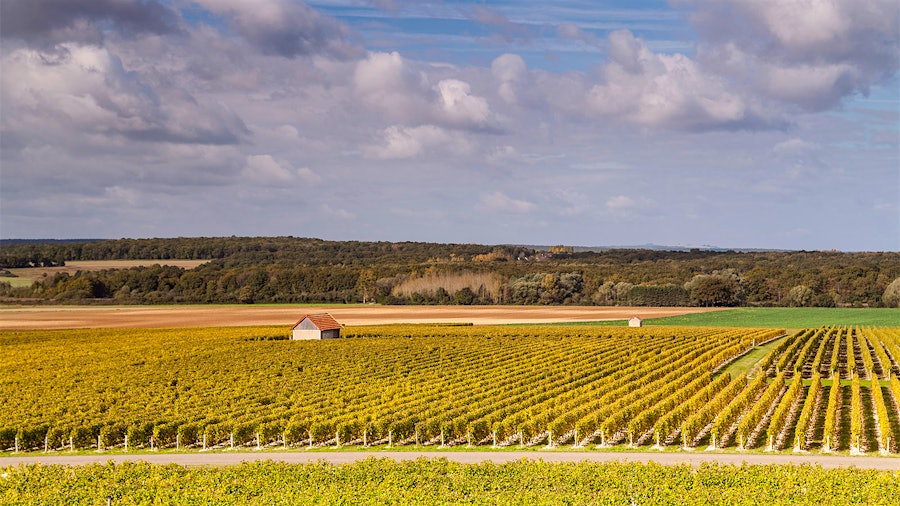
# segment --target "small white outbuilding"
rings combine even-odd
[[[292,328],[292,340],[310,340],[339,338],[342,325],[335,320],[330,314],[324,313],[322,314],[309,314],[300,319]]]
[[[631,327],[642,327],[642,319],[637,316],[632,316],[628,321],[628,326]]]

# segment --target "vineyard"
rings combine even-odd
[[[289,341],[283,327],[27,331],[0,331],[0,451],[29,451],[187,449],[369,447],[377,446],[634,447],[895,453],[900,432],[900,365],[900,328],[833,327],[802,330],[786,337],[777,329],[566,327],[396,325],[346,328],[347,339],[307,342]],[[732,375],[726,367],[732,360],[765,343],[768,354],[749,372]]]
[[[399,462],[371,458],[357,463],[342,465],[318,464],[247,463],[236,466],[190,467],[136,463],[74,467],[42,465],[0,468],[0,504],[82,505],[191,504],[244,505],[343,504],[593,504],[602,505],[643,504],[750,504],[867,505],[894,504],[900,488],[896,473],[852,468],[824,469],[820,467],[773,465],[738,466],[705,465],[700,467],[630,463],[548,463],[523,460],[504,464],[461,464],[442,459]]]

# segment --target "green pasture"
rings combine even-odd
[[[790,329],[809,328],[834,325],[853,326],[900,326],[900,309],[894,308],[782,308],[740,308],[659,318],[646,319],[642,322],[646,326],[690,326],[780,328]],[[627,325],[627,320],[607,320],[588,322],[563,322],[553,325],[623,326]]]
[[[703,326],[764,327],[775,327],[793,329],[835,325],[856,326],[900,326],[900,309],[894,308],[737,308],[728,310],[651,319],[645,320],[644,325]]]

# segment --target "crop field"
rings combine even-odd
[[[455,326],[451,325],[395,325],[345,328],[348,339],[308,342],[288,341],[283,327],[160,329],[97,329],[0,332],[0,403],[6,407],[0,426],[0,449],[10,451],[189,449],[271,448],[456,447],[692,448],[866,453],[897,452],[900,328],[833,327],[801,330],[777,341],[749,373],[731,374],[727,366],[735,358],[782,334],[781,329]]]
[[[889,505],[900,495],[900,482],[895,473],[851,468],[826,469],[810,466],[762,465],[757,466],[707,465],[701,466],[628,463],[547,463],[522,460],[503,464],[462,464],[440,459],[399,462],[373,458],[353,464],[288,464],[268,462],[247,463],[236,466],[187,468],[175,465],[162,466],[140,463],[75,467],[36,465],[16,468],[0,466],[0,503],[11,504],[119,505],[148,504],[286,505],[299,504],[596,504],[601,505],[642,504],[796,504],[809,505],[846,504]]]
[[[149,266],[156,264],[193,269],[209,261],[207,260],[179,259],[170,259],[166,260],[85,260],[79,261],[73,260],[66,262],[66,266],[17,268],[7,269],[12,277],[0,277],[0,281],[8,282],[18,287],[30,286],[33,282],[46,277],[50,277],[62,273],[73,275],[79,271],[98,271],[110,269],[124,269]]]

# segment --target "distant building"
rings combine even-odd
[[[634,316],[628,320],[628,326],[631,327],[642,327],[642,319],[636,316]]]
[[[323,314],[312,314],[306,315],[297,322],[292,328],[292,340],[309,340],[339,338],[342,325],[335,320],[330,314],[325,313]]]

